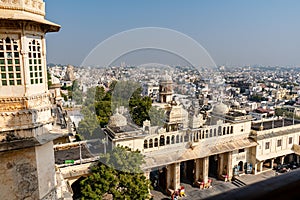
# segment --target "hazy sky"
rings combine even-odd
[[[79,65],[94,47],[104,40],[113,35],[129,29],[144,27],[160,27],[172,29],[184,33],[199,42],[209,53],[217,65],[245,65],[253,64],[276,65],[300,65],[300,1],[296,0],[183,0],[106,0],[45,0],[46,4],[47,19],[62,25],[60,33],[50,33],[47,37],[48,63],[55,63]]]

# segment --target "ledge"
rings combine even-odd
[[[0,152],[15,150],[26,148],[34,147],[36,146],[40,146],[54,140],[55,139],[60,137],[62,135],[58,134],[46,134],[31,138],[26,138],[17,140],[1,142],[0,145]]]

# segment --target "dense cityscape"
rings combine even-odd
[[[2,0],[0,4],[0,178],[0,199],[24,200],[35,199],[47,200],[130,199],[173,199],[298,199],[300,156],[300,69],[298,65],[217,65],[204,48],[191,38],[177,32],[163,29],[151,28],[143,29],[151,32],[153,39],[140,34],[140,29],[125,32],[127,38],[133,38],[128,44],[141,40],[145,48],[131,47],[131,54],[122,52],[107,66],[99,66],[68,64],[54,64],[46,61],[46,34],[60,31],[61,26],[46,19],[45,1],[41,0],[22,0],[16,1]],[[165,48],[178,57],[170,57],[182,64],[166,64],[170,58],[158,48],[157,52],[161,57],[153,57],[139,65],[135,64],[149,52],[149,46],[145,45],[152,39],[154,47],[156,33],[163,35],[166,31],[177,38],[170,42],[182,47],[191,40],[197,47],[196,59],[189,53],[180,55],[173,44]],[[103,52],[95,56],[101,60],[106,60]],[[210,65],[196,62],[208,58]],[[161,42],[173,37],[170,35],[156,43],[167,45]],[[95,48],[88,57],[97,51]],[[105,41],[114,40],[116,36]]]

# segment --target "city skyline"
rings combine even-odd
[[[194,39],[205,48],[218,65],[251,65],[255,64],[270,65],[300,65],[300,60],[297,54],[300,49],[300,40],[298,36],[300,32],[298,24],[299,15],[298,10],[300,3],[292,0],[286,1],[240,1],[230,0],[225,2],[219,1],[190,1],[184,3],[180,1],[153,1],[149,2],[131,1],[131,3],[119,1],[100,2],[96,1],[87,2],[71,1],[67,0],[63,1],[52,0],[47,2],[46,11],[51,10],[46,18],[59,23],[63,26],[60,34],[51,34],[47,36],[48,42],[48,63],[54,63],[80,65],[84,59],[95,46],[111,36],[130,29],[146,27],[161,27],[176,30]]]

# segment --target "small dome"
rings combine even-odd
[[[219,103],[215,105],[214,104],[213,111],[214,113],[219,114],[225,114],[229,112],[229,110],[228,106],[223,103]]]
[[[126,126],[127,125],[127,121],[126,117],[121,114],[118,113],[114,114],[114,115],[110,117],[109,126],[116,127]]]

